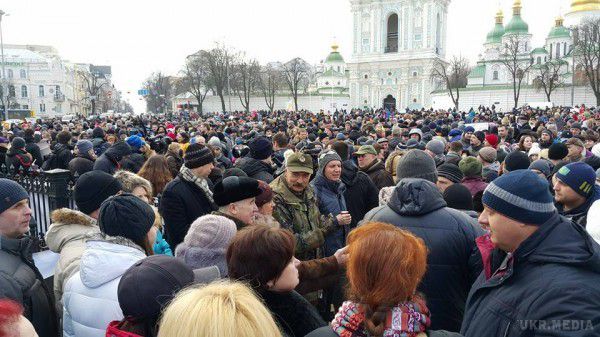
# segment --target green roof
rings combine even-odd
[[[334,70],[330,69],[326,71],[320,76],[327,77],[344,77],[344,75],[339,72],[338,72]]]
[[[503,25],[500,23],[496,23],[493,30],[488,33],[487,36],[486,43],[500,43],[505,31]]]
[[[557,26],[553,27],[548,36],[548,39],[559,38],[570,38],[570,33],[569,29],[561,25],[562,26]]]
[[[473,68],[468,76],[470,78],[483,78],[485,74],[485,69],[486,69],[485,65],[479,65]]]
[[[530,54],[548,54],[547,50],[545,48],[541,47],[537,48],[536,48],[530,52],[532,53]]]
[[[513,15],[513,16],[511,20],[505,27],[505,35],[508,34],[527,34],[528,32],[528,24],[522,19],[520,15]]]
[[[331,62],[344,62],[344,60],[340,53],[336,51],[332,51],[327,57],[325,61],[326,63]]]

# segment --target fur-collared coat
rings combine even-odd
[[[51,251],[60,254],[59,260],[55,268],[54,277],[54,294],[58,314],[62,314],[62,298],[64,283],[73,275],[79,271],[79,267],[80,259],[85,249],[85,237],[90,233],[99,233],[99,229],[96,223],[96,220],[79,211],[63,208],[53,212],[51,216],[52,222],[45,236],[46,243]]]

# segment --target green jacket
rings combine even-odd
[[[305,260],[317,258],[320,254],[319,249],[323,244],[325,235],[333,228],[334,224],[332,216],[324,216],[320,214],[316,197],[312,187],[309,185],[304,192],[301,199],[290,190],[285,182],[284,175],[281,175],[270,184],[274,194],[273,200],[275,204],[273,216],[281,225],[284,228],[290,229],[294,234],[296,238],[296,257],[301,260]]]

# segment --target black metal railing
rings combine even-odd
[[[72,196],[73,184],[73,180],[69,171],[61,169],[56,169],[47,171],[35,170],[30,170],[26,172],[20,170],[16,171],[2,166],[0,168],[0,178],[5,178],[13,180],[20,184],[29,193],[29,204],[32,211],[32,219],[30,222],[30,235],[36,242],[36,250],[42,250],[46,248],[44,237],[51,223],[51,212],[57,209],[65,207],[75,209],[75,204]]]

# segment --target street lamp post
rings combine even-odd
[[[2,95],[8,97],[8,95],[5,95],[5,90],[9,90],[4,88],[4,84],[6,83],[5,66],[5,62],[3,45],[2,24],[1,26],[2,21],[2,17],[8,14],[1,10],[0,11],[0,47],[2,66]],[[6,103],[3,97],[4,107],[4,115],[6,119],[8,119],[7,108],[7,101]]]

